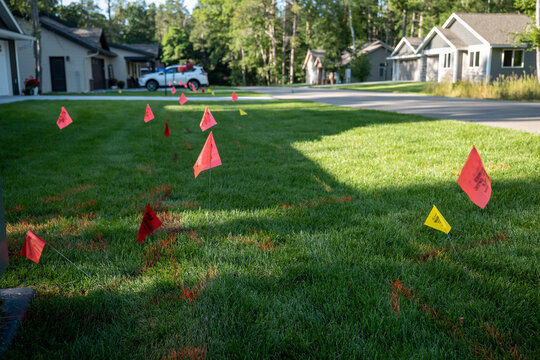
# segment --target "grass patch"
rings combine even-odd
[[[79,93],[48,93],[42,95],[52,95],[87,96],[131,96],[152,97],[156,96],[163,97],[161,96],[179,97],[182,92],[189,98],[189,96],[203,97],[207,96],[210,97],[214,96],[219,97],[232,97],[232,90],[223,89],[225,90],[214,91],[214,95],[205,90],[204,94],[201,90],[194,92],[190,90],[177,88],[177,92],[173,95],[169,89],[162,88],[156,91],[128,91],[112,90],[105,92]],[[269,95],[242,90],[234,90],[239,97],[245,96],[254,97],[265,97]],[[214,90],[218,89],[211,89]]]
[[[425,358],[476,359],[476,343],[494,358],[509,358],[508,349],[515,349],[523,358],[539,358],[538,276],[539,272],[540,144],[538,135],[472,124],[295,101],[234,103],[217,101],[209,106],[218,123],[212,130],[224,166],[212,169],[212,204],[208,210],[208,170],[194,180],[192,167],[208,135],[198,130],[205,104],[172,105],[167,102],[149,101],[156,119],[145,125],[143,120],[146,102],[69,101],[67,109],[75,123],[60,132],[55,123],[63,101],[38,101],[0,105],[0,166],[6,210],[10,266],[0,280],[0,287],[31,286],[38,292],[6,358],[163,358],[204,357],[211,359],[250,358]],[[478,148],[493,183],[493,196],[485,211],[473,205],[455,182],[473,144]],[[30,228],[100,282],[98,287],[46,246],[39,265],[17,255]],[[422,225],[434,203],[452,227],[451,235],[467,268],[461,269],[443,234]],[[150,203],[165,225],[141,244],[136,239],[145,203]],[[393,285],[398,278],[408,291],[401,290],[398,317],[393,306]],[[172,136],[163,138],[164,122],[168,122]],[[500,233],[506,234],[503,241],[491,240]],[[438,251],[436,256],[422,257],[431,250]],[[239,108],[250,114],[241,118]]]
[[[338,85],[327,88],[338,89],[354,90],[367,91],[390,92],[395,93],[424,93],[429,84],[424,82],[386,82],[388,83],[365,84],[343,85]]]

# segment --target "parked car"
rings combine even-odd
[[[193,66],[193,68],[184,72],[180,72],[181,69],[185,69],[185,65],[172,65],[160,71],[143,75],[139,79],[139,85],[146,88],[150,91],[154,91],[161,87],[168,87],[169,81],[172,84],[179,85],[181,81],[184,84],[192,83],[196,90],[203,86],[208,86],[209,84],[207,74],[201,66]]]

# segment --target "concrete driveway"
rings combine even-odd
[[[296,88],[284,87],[242,87],[242,89],[267,94],[279,99],[290,100],[305,100],[350,107],[418,115],[439,119],[457,120],[510,129],[522,130],[533,133],[540,133],[540,103],[508,101],[484,100],[439,97],[414,94],[405,94],[333,89],[300,87]]]

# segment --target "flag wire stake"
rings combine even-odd
[[[149,128],[151,141],[152,152],[153,162],[152,166],[153,165],[154,167],[155,163],[155,159],[154,148],[153,142],[152,129],[151,121],[150,120],[150,124]]]
[[[210,158],[209,185],[209,192],[208,199],[209,197],[207,216],[207,238],[209,238],[209,215],[211,208],[211,172],[212,166],[211,162],[212,154],[212,142],[210,142]]]
[[[458,253],[457,252],[453,242],[452,241],[448,233],[447,232],[447,236],[450,242],[457,257],[459,261],[462,266],[463,268],[464,266]]]
[[[48,243],[48,244],[51,248],[65,259],[76,268],[90,279],[99,286],[102,286],[98,282],[84,271],[74,263],[68,258],[60,252],[54,247]]]

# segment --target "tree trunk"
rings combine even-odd
[[[276,58],[277,48],[277,43],[275,33],[275,26],[274,22],[275,16],[275,10],[276,0],[272,0],[270,9],[267,13],[266,20],[267,28],[266,33],[269,37],[271,41],[271,45],[269,53],[269,65],[272,67],[269,70],[269,81],[273,84],[273,79],[272,72],[276,70],[277,62]]]
[[[107,0],[108,21],[108,39],[109,41],[113,41],[112,28],[111,8],[111,1],[113,0]]]
[[[402,30],[402,37],[404,37],[406,36],[407,18],[407,10],[405,9],[403,9]]]
[[[372,27],[371,29],[372,23],[372,12],[371,5],[368,4],[368,16],[367,23],[368,21],[367,28],[367,34],[368,42],[371,42],[372,40]]]
[[[536,42],[537,40],[536,49],[536,76],[538,76],[538,82],[540,85],[540,34],[537,34]],[[540,0],[536,0],[536,28],[539,33],[540,33]]]
[[[349,23],[351,34],[353,51],[352,53],[354,58],[356,55],[356,49],[355,36],[352,19],[352,15],[351,4],[350,5],[351,0],[347,0],[348,10],[349,19]]]
[[[282,72],[281,77],[282,79],[281,84],[285,84],[286,82],[285,78],[286,64],[286,56],[285,56],[287,44],[287,32],[286,34],[287,26],[287,6],[289,5],[287,1],[286,0],[284,4],[283,22],[283,26],[282,47]]]
[[[413,37],[414,35],[415,28],[416,12],[413,11],[412,16],[411,23],[410,36]]]
[[[246,77],[246,68],[244,63],[245,55],[244,49],[242,46],[241,50],[242,62],[241,70],[242,72],[242,76],[243,86],[247,86]]]
[[[37,0],[31,0],[31,13],[32,23],[33,35],[35,39],[33,46],[34,50],[35,74],[35,76],[39,83],[38,87],[38,91],[42,94],[42,88],[41,59],[41,54],[40,31],[40,24]]]
[[[422,37],[423,18],[423,12],[420,12],[419,22],[418,27],[418,37]]]
[[[293,1],[293,9],[292,10],[293,16],[291,45],[290,56],[289,82],[289,84],[293,84],[294,80],[294,66],[295,56],[296,38],[297,16],[297,10],[298,9],[294,8],[295,5]]]

